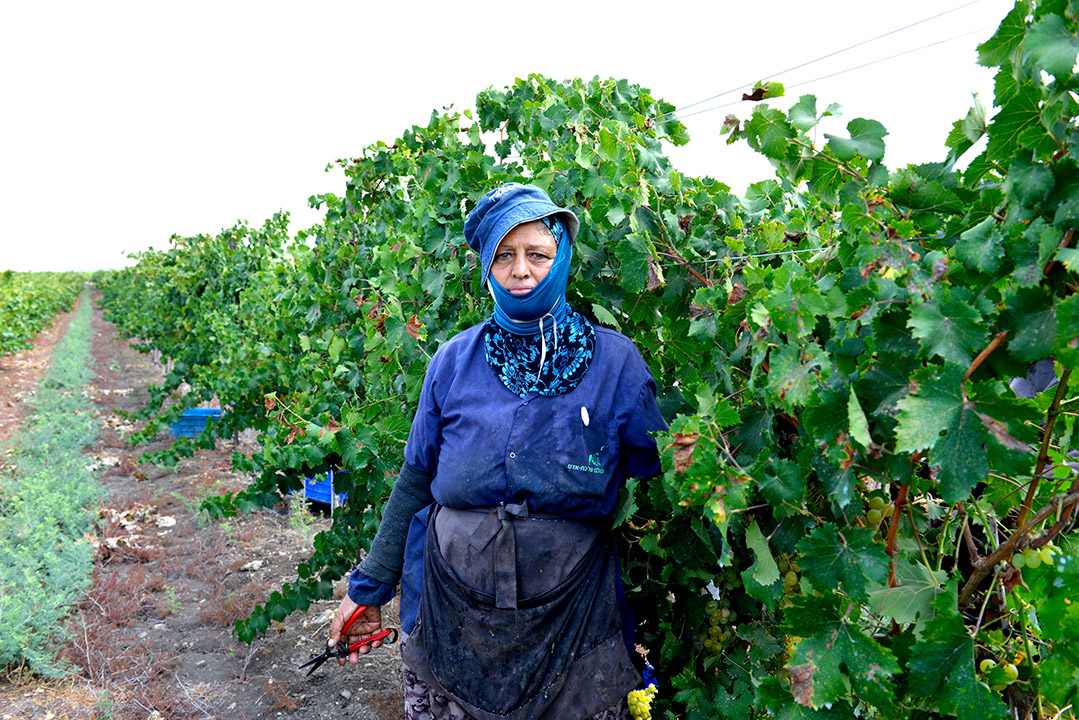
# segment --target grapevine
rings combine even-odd
[[[745,142],[770,160],[776,173],[737,196],[718,180],[682,175],[666,160],[662,145],[690,142],[672,106],[626,80],[555,81],[535,74],[477,96],[475,112],[452,109],[339,163],[348,178],[343,192],[312,197],[326,221],[289,238],[284,218],[178,241],[101,281],[110,318],[169,363],[171,373],[145,414],[160,425],[185,406],[217,400],[228,410],[200,442],[247,427],[261,431],[259,450],[233,462],[255,478],[247,491],[207,501],[210,511],[226,514],[274,504],[306,477],[341,464],[348,504],[289,583],[236,629],[247,640],[331,591],[372,537],[397,470],[427,362],[443,341],[490,313],[461,233],[465,215],[488,189],[510,179],[535,183],[582,217],[568,301],[594,320],[633,338],[652,370],[669,431],[658,436],[664,472],[628,482],[616,514],[626,588],[645,645],[669,679],[652,697],[634,696],[639,716],[703,718],[782,717],[1073,717],[1079,637],[1070,607],[1079,575],[1074,527],[1079,494],[1075,435],[1079,357],[1079,152],[1076,12],[1064,2],[1020,2],[979,50],[979,62],[998,71],[994,112],[978,103],[948,132],[941,162],[903,168],[885,166],[886,129],[872,119],[850,118],[845,131],[816,137],[820,120],[839,111],[808,95],[789,101],[775,82],[747,114],[724,124],[730,142]],[[1011,389],[1042,360],[1050,364],[1051,383],[1022,396]]]
[[[28,347],[34,336],[58,313],[71,310],[87,279],[87,274],[73,272],[61,273],[17,273],[9,270],[0,273],[0,357]]]

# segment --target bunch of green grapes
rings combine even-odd
[[[635,720],[651,720],[651,708],[652,702],[657,692],[657,687],[653,684],[649,684],[646,688],[634,690],[629,692],[627,700],[631,717]]]
[[[783,577],[785,589],[785,595],[789,596],[798,594],[798,590],[801,568],[791,554],[783,553],[778,556],[776,560],[779,571]]]
[[[1000,691],[1019,678],[1019,671],[1016,663],[1010,662],[999,663],[991,658],[986,658],[981,661],[979,665],[979,669],[993,690]]]
[[[894,514],[895,506],[880,495],[874,494],[869,499],[868,504],[869,508],[866,513],[865,520],[867,527],[874,528],[878,526],[884,518],[889,518]]]
[[[796,636],[786,635],[784,638],[784,651],[780,658],[781,664],[776,673],[779,678],[785,681],[789,680],[789,664],[793,657],[797,645],[801,638]]]
[[[1017,552],[1012,556],[1011,563],[1015,568],[1020,569],[1027,567],[1032,569],[1038,567],[1042,564],[1052,565],[1054,561],[1054,556],[1060,552],[1058,548],[1051,542],[1037,549],[1033,548],[1027,548],[1021,552]]]
[[[724,598],[720,600],[709,600],[706,606],[706,615],[708,623],[708,627],[702,643],[705,650],[714,654],[720,654],[734,638],[738,626],[734,624],[737,619],[737,615],[731,607],[728,599]]]

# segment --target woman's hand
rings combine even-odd
[[[368,606],[350,627],[348,635],[343,638],[347,645],[351,645],[379,631],[382,627],[381,618],[381,608],[377,606]],[[359,606],[346,595],[336,611],[329,630],[328,647],[333,647],[342,639],[341,632],[345,624]],[[349,656],[348,661],[353,664],[358,663],[360,654],[366,654],[372,649],[381,646],[382,641],[378,640],[360,647],[357,652],[352,652]],[[341,657],[338,661],[339,665],[345,665],[345,660]]]

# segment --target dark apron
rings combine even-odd
[[[478,720],[567,720],[590,717],[618,703],[639,681],[623,641],[616,589],[618,569],[609,532],[596,523],[528,515],[527,506],[516,504],[483,511],[460,511],[435,506],[429,519],[424,548],[423,585],[417,626],[402,650],[405,662],[420,679],[444,692]]]

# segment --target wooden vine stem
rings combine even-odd
[[[1028,514],[1042,474],[1048,461],[1048,452],[1056,419],[1060,414],[1062,400],[1070,379],[1071,369],[1065,369],[1062,374],[1055,394],[1047,415],[1046,425],[1033,477],[1023,502],[1015,526],[1022,526]]]
[[[902,514],[907,497],[909,488],[909,484],[904,484],[899,487],[897,496],[894,502],[895,508],[890,523],[886,551],[892,559],[889,563],[889,587],[895,587],[895,563],[894,558],[896,550],[896,541],[899,519]]]
[[[967,380],[986,358],[998,347],[1008,334],[1008,331],[1001,331],[977,357],[972,362],[965,374],[963,380]]]
[[[1062,249],[1069,246],[1074,235],[1074,229],[1072,229],[1067,231],[1062,240],[1058,245],[1058,249]],[[1043,270],[1043,276],[1048,276],[1057,264],[1057,260],[1052,260],[1048,262]]]
[[[895,507],[890,523],[886,549],[886,553],[892,558],[889,563],[889,587],[895,587],[895,565],[896,541],[899,519],[906,501],[909,489],[909,484],[904,484],[899,487],[894,503]],[[914,453],[911,458],[911,465],[917,466],[921,461],[925,451],[919,450]]]
[[[1034,516],[1015,531],[998,549],[988,556],[974,564],[974,569],[964,585],[959,595],[958,604],[960,608],[967,607],[979,585],[994,569],[997,564],[1012,554],[1017,544],[1040,523],[1057,512],[1072,507],[1079,502],[1079,490],[1059,497],[1048,503],[1037,512]]]

